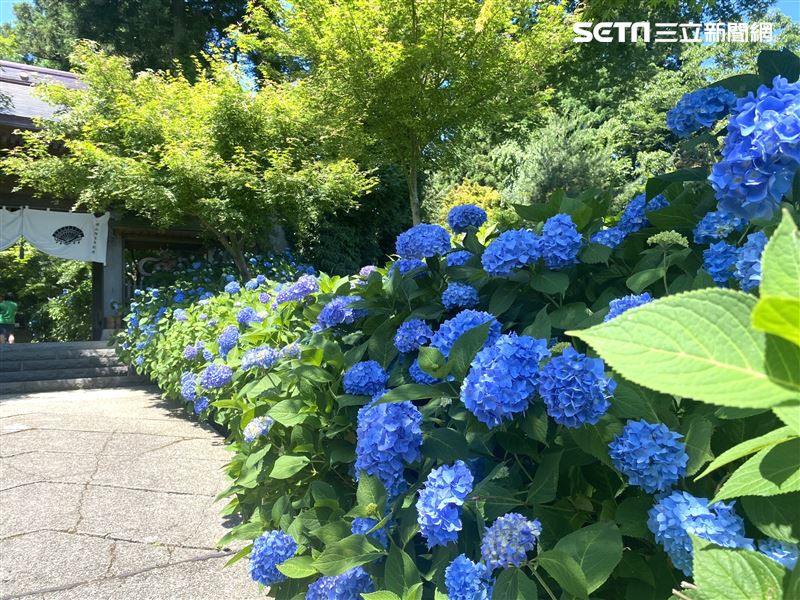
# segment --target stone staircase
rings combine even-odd
[[[0,395],[83,389],[118,387],[146,384],[148,380],[144,377],[139,376],[118,360],[114,349],[108,346],[108,342],[77,342],[0,345]]]

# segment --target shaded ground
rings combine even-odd
[[[215,495],[227,486],[222,468],[228,457],[221,437],[209,429],[185,419],[150,390],[108,389],[35,394],[24,396],[0,396],[0,600],[8,598],[62,599],[265,598],[246,573],[246,560],[222,569],[233,551],[214,547],[226,530]]]

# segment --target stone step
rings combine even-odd
[[[59,368],[57,364],[54,364],[52,369],[46,370],[0,372],[0,386],[9,383],[27,381],[71,379],[96,378],[119,376],[124,376],[128,374],[128,368],[124,366],[78,368],[63,369]]]
[[[22,360],[17,360],[17,356],[11,359],[0,359],[0,373],[5,372],[35,371],[42,370],[84,368],[124,366],[115,355],[102,354],[89,354],[81,357],[52,359],[44,358],[26,358]]]
[[[106,388],[126,387],[147,385],[151,382],[145,377],[139,376],[114,376],[110,377],[84,378],[73,378],[16,382],[0,384],[0,398],[32,393],[58,391]]]
[[[70,347],[62,348],[33,348],[41,344],[30,344],[20,350],[6,350],[5,348],[19,346],[16,344],[10,345],[4,344],[0,346],[0,363],[11,361],[38,360],[54,360],[75,358],[96,357],[94,356],[111,357],[116,356],[116,352],[113,348],[106,346],[95,348],[74,348]]]

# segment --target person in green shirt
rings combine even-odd
[[[14,301],[14,297],[12,293],[4,293],[0,292],[0,344],[8,342],[13,344],[15,341],[14,330],[18,305]]]

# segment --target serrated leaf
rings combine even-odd
[[[298,556],[289,559],[281,564],[277,565],[279,571],[291,579],[302,579],[317,574],[317,570],[313,567],[313,560],[311,556]]]
[[[782,427],[759,437],[747,440],[725,451],[712,461],[704,471],[696,477],[696,481],[719,468],[741,458],[783,442],[788,440],[796,436],[789,427]]]
[[[446,385],[426,385],[413,383],[411,384],[405,384],[391,390],[382,396],[375,404],[394,403],[422,399],[436,398],[450,395],[450,388]]]
[[[744,496],[741,500],[742,506],[748,518],[765,536],[793,543],[800,543],[800,493],[791,493],[768,497]]]
[[[399,596],[389,591],[375,591],[377,592],[363,593],[362,592],[361,597],[365,600],[402,600]]]
[[[498,577],[495,584],[492,595],[492,600],[536,600],[538,597],[538,591],[535,583],[532,581],[519,569],[511,567],[502,571]]]
[[[285,455],[279,457],[275,462],[271,471],[268,477],[275,479],[286,479],[291,477],[303,469],[306,465],[310,463],[310,459],[306,456],[292,455]]]
[[[360,475],[356,494],[356,498],[359,506],[365,508],[371,504],[376,505],[378,514],[382,514],[386,499],[386,492],[383,484],[378,477],[369,475],[363,472]]]
[[[384,555],[384,551],[370,541],[363,535],[351,535],[328,547],[315,559],[314,566],[321,574],[330,576],[338,575],[348,570],[373,561]]]
[[[752,316],[752,323],[755,328],[781,337],[794,344],[800,346],[800,299],[766,296],[762,296],[754,309]]]
[[[588,591],[589,585],[577,561],[571,556],[563,552],[555,550],[549,550],[539,554],[537,561],[546,572],[558,582],[562,589],[577,598],[583,599],[588,597]]]
[[[622,539],[619,529],[613,522],[607,521],[593,524],[573,532],[561,538],[554,549],[573,557],[585,576],[588,585],[587,592],[591,593],[597,589],[607,580],[622,557]]]
[[[786,425],[791,428],[795,434],[800,435],[800,403],[790,403],[773,408],[773,413]]]
[[[448,368],[450,373],[457,379],[463,379],[469,370],[472,361],[477,353],[486,343],[492,322],[488,321],[465,332],[455,341],[449,353],[448,362]]]
[[[392,545],[386,560],[385,571],[385,584],[388,589],[400,595],[403,595],[414,586],[421,583],[419,572],[414,562],[411,558],[403,549],[396,545]]]
[[[534,275],[531,280],[531,288],[542,293],[553,295],[558,294],[563,294],[569,286],[570,282],[569,277],[566,273],[554,271],[545,271]]]
[[[761,450],[737,469],[723,485],[714,498],[714,502],[721,500],[743,496],[769,496],[800,491],[800,463],[797,458],[800,454],[800,439],[793,439],[775,446]]]
[[[774,382],[765,370],[764,359],[767,341],[764,333],[754,330],[750,325],[750,315],[756,299],[748,294],[720,289],[705,289],[666,297],[637,308],[625,319],[615,319],[587,330],[568,332],[590,344],[612,368],[631,381],[664,393],[687,397],[717,405],[744,408],[768,408],[798,396],[797,391],[784,387],[789,381]]]
[[[786,78],[789,82],[793,82],[800,78],[800,58],[796,55],[787,49],[777,51],[771,50],[762,50],[757,57],[758,73],[762,82],[768,85],[772,85],[774,77],[779,76]]]
[[[268,414],[275,421],[287,427],[292,427],[305,421],[309,416],[309,414],[301,412],[305,406],[303,402],[300,398],[291,398],[279,402],[271,408]]]
[[[536,469],[533,479],[528,487],[528,497],[527,502],[530,504],[540,504],[549,502],[555,498],[558,485],[559,465],[562,453],[561,451],[545,453],[542,457]]]
[[[704,464],[713,458],[711,450],[711,438],[714,428],[713,424],[708,419],[694,414],[689,422],[687,431],[684,440],[685,448],[689,458],[686,469],[687,476],[690,476],[697,472]]]
[[[464,435],[452,429],[442,427],[434,429],[428,433],[424,434],[422,447],[421,451],[423,456],[435,459],[435,460],[450,463],[460,459],[464,460],[468,458],[469,454],[468,444]]]

